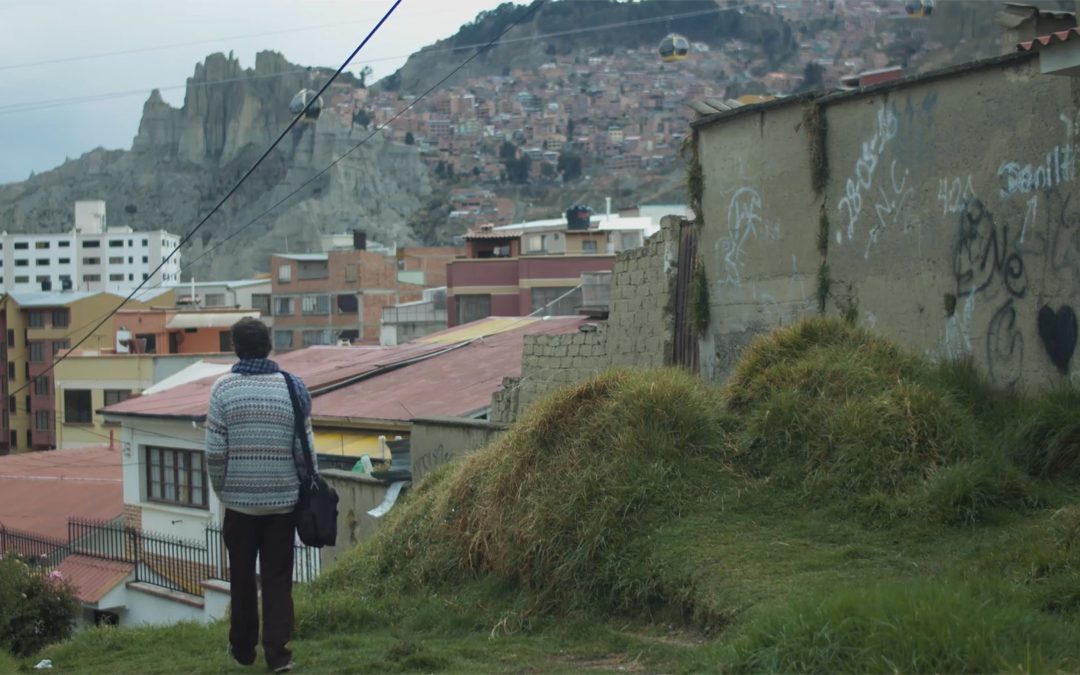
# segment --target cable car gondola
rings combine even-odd
[[[659,54],[662,60],[666,63],[681,61],[685,60],[688,56],[689,50],[689,42],[684,36],[674,33],[669,33],[661,42],[658,49]]]
[[[301,119],[302,122],[311,123],[315,122],[319,117],[323,104],[321,97],[316,98],[316,92],[308,89],[302,89],[294,96],[289,105],[290,113],[295,116],[303,112],[311,99],[315,97],[315,101],[309,106]]]
[[[905,10],[909,17],[914,18],[921,18],[931,16],[934,6],[934,0],[912,0],[905,5]]]

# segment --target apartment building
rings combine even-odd
[[[446,247],[399,248],[390,255],[366,250],[364,240],[358,236],[353,250],[334,250],[318,254],[277,254],[271,260],[273,291],[272,302],[274,349],[282,351],[304,347],[336,344],[340,341],[379,344],[382,309],[406,302],[422,300],[424,288],[444,286],[446,282],[446,264],[462,253],[461,249]]]
[[[56,413],[54,373],[48,371],[55,358],[81,341],[85,349],[105,349],[113,346],[115,339],[112,323],[97,324],[124,300],[120,295],[102,292],[26,292],[6,293],[0,301],[0,330],[4,337],[2,350],[3,371],[0,375],[0,389],[5,401],[0,438],[0,454],[56,448]],[[153,304],[172,305],[173,289],[160,290],[144,294],[128,302],[128,307],[147,307]]]

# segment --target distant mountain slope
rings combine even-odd
[[[773,62],[779,63],[790,57],[797,48],[794,28],[783,17],[766,12],[759,6],[722,7],[716,0],[647,0],[640,2],[622,2],[615,0],[557,0],[548,2],[528,20],[513,28],[503,42],[476,59],[456,77],[463,78],[499,74],[510,68],[535,68],[555,54],[588,51],[599,54],[614,50],[657,45],[668,32],[677,32],[692,40],[718,47],[733,38],[762,46]],[[475,46],[486,44],[527,13],[530,6],[507,2],[490,11],[480,13],[472,23],[464,25],[455,35],[427,47],[412,55],[402,68],[375,86],[415,94],[428,88],[444,75],[448,51],[453,54],[452,60],[464,59]],[[663,17],[689,15],[669,21]],[[604,30],[589,30],[599,26],[612,26]]]
[[[297,90],[324,82],[327,74],[296,66],[275,52],[258,53],[255,69],[243,69],[231,55],[214,54],[198,65],[188,83],[184,106],[173,109],[155,91],[145,103],[141,125],[130,151],[98,149],[21,183],[0,185],[0,220],[9,231],[56,232],[72,227],[73,202],[80,199],[106,199],[109,224],[186,234],[235,183],[291,119],[287,105]],[[276,210],[241,232],[242,227],[358,143],[368,132],[331,113],[324,113],[316,123],[294,129],[182,254],[187,262],[221,243],[195,270],[196,277],[232,278],[266,270],[270,252],[310,250],[318,244],[318,234],[365,228],[372,240],[413,244],[417,240],[405,221],[431,191],[428,173],[414,148],[375,137]],[[229,85],[206,86],[225,79]]]

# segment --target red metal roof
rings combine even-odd
[[[1080,27],[1075,27],[1066,30],[1060,31],[1037,37],[1033,40],[1026,41],[1018,44],[1017,51],[1036,51],[1040,46],[1045,47],[1057,42],[1063,42],[1080,37]]]
[[[317,397],[313,404],[313,414],[318,417],[349,417],[370,419],[407,421],[415,417],[446,416],[463,416],[488,407],[492,396],[501,386],[503,377],[520,377],[524,336],[528,334],[560,334],[577,332],[579,326],[587,320],[582,317],[557,317],[529,323],[520,327],[473,341],[457,343],[462,346],[445,353]]]
[[[77,590],[76,597],[82,602],[95,605],[110,591],[125,580],[134,569],[133,564],[97,559],[79,555],[71,555],[64,559],[57,568],[64,580],[73,584]]]
[[[522,319],[520,327],[509,327],[490,318],[476,323],[489,322],[498,333],[477,340],[478,333],[463,330],[461,340],[418,341],[394,347],[376,348],[313,347],[288,353],[276,359],[282,368],[302,377],[314,396],[313,414],[318,417],[337,417],[406,420],[419,416],[464,414],[485,407],[504,377],[520,375],[523,338],[526,334],[558,334],[576,331],[585,318],[573,316],[542,319]],[[177,388],[121,402],[106,409],[109,413],[141,416],[201,418],[206,414],[210,389],[217,377],[210,377]],[[401,364],[401,368],[322,394],[318,390],[374,371],[384,366]],[[413,363],[408,362],[427,356],[432,357]],[[446,332],[462,331],[462,326]]]
[[[6,528],[67,540],[67,520],[74,516],[98,520],[110,520],[120,516],[123,510],[121,452],[103,447],[37,452],[0,456],[0,521]]]

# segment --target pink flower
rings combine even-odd
[[[48,579],[55,581],[63,581],[63,577],[62,573],[58,570],[54,570],[48,574]]]

